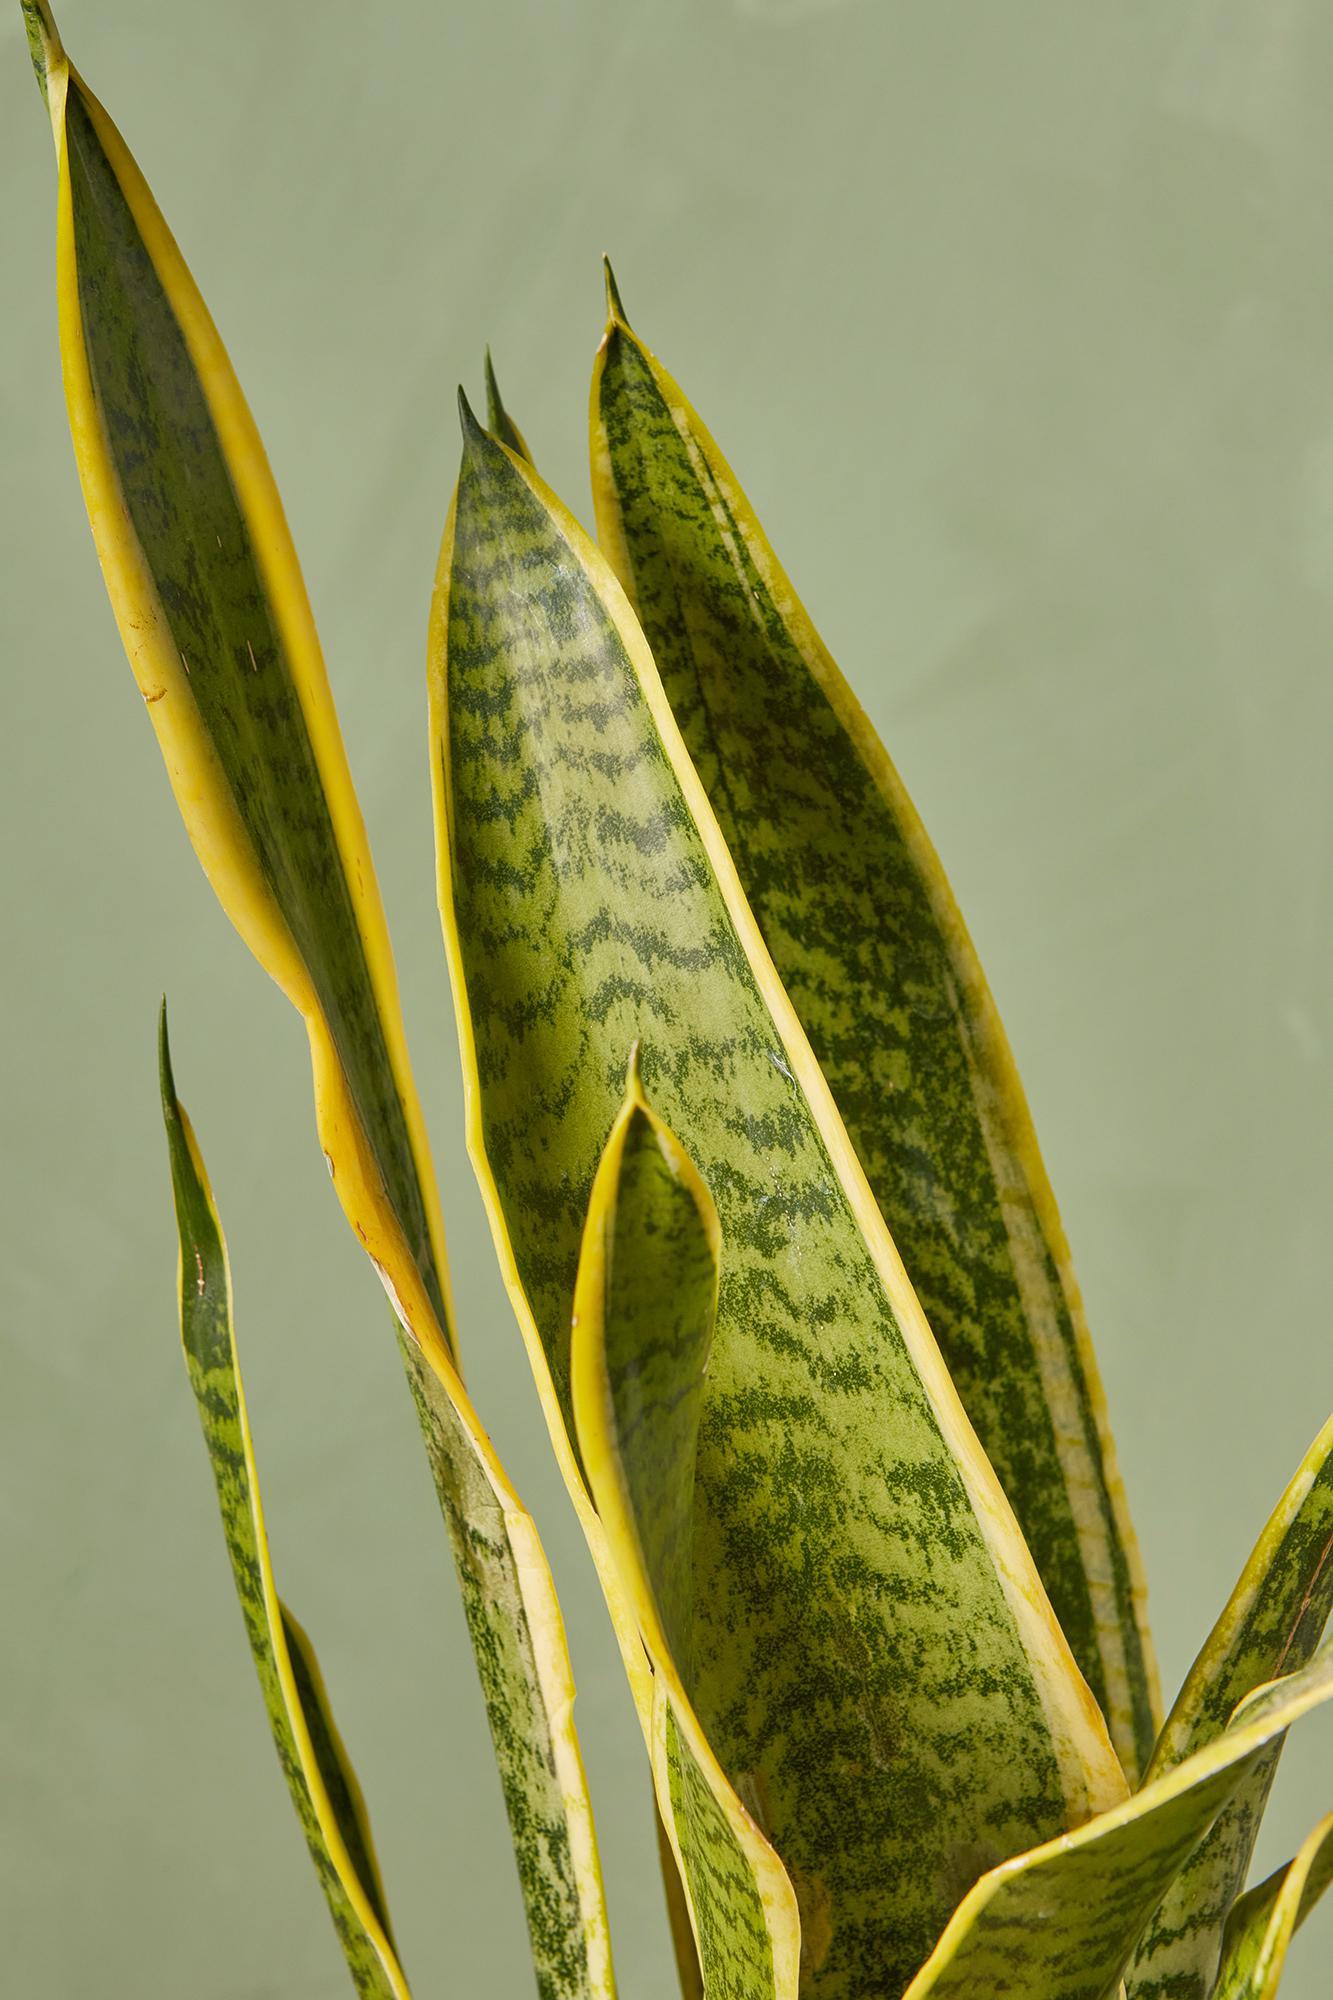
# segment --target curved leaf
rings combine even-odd
[[[412,1348],[414,1369],[432,1374],[438,1394],[423,1404],[429,1446],[459,1553],[458,1496],[479,1495],[484,1517],[460,1531],[495,1538],[510,1629],[500,1656],[478,1655],[496,1745],[523,1729],[536,1732],[538,1791],[530,1798],[509,1791],[510,1817],[543,1990],[575,1998],[612,1988],[606,1922],[586,1788],[568,1707],[569,1672],[551,1580],[533,1529],[465,1394],[455,1359],[442,1226],[425,1133],[409,1066],[385,919],[303,582],[262,445],[216,330],[178,250],[120,135],[66,58],[43,3],[28,10],[38,71],[52,119],[58,163],[57,288],[65,388],[80,477],[110,599],[191,840],[225,908],[255,955],[300,1011],[310,1037],[319,1138],[344,1212],[380,1274]]]
[[[1213,2000],[1272,2000],[1277,1991],[1291,1938],[1333,1878],[1333,1813],[1316,1825],[1291,1862],[1238,1902],[1228,1920],[1218,1976],[1213,1991]]]
[[[1136,1938],[1153,1908],[1217,1816],[1254,1773],[1286,1728],[1333,1696],[1333,1649],[1325,1648],[1304,1668],[1253,1698],[1229,1729],[1112,1811],[1067,1836],[993,1870],[966,1896],[928,1961],[908,1988],[904,2000],[1105,2000],[1115,1993]]]
[[[181,1329],[187,1364],[213,1468],[232,1571],[278,1755],[357,1990],[375,2000],[409,2000],[409,1990],[395,1951],[362,1795],[337,1733],[310,1641],[276,1596],[233,1329],[231,1285],[226,1248],[201,1156],[172,1078],[164,1008],[160,1031],[161,1086],[180,1245],[178,1276]]]
[[[1130,1780],[1142,1769],[1156,1732],[1156,1693],[1141,1575],[1094,1358],[1064,1236],[1007,1041],[939,860],[871,725],[815,632],[728,465],[679,387],[630,330],[608,271],[611,318],[597,358],[592,400],[593,479],[598,539],[639,614],[687,747],[704,783],[768,948],[810,1039],[973,1425],[1013,1505],[1062,1627],[1099,1702]]]
[[[576,1279],[571,1360],[572,1393],[582,1457],[621,1588],[630,1604],[655,1676],[654,1772],[659,1806],[686,1895],[708,2000],[796,2000],[801,1923],[787,1874],[721,1769],[698,1722],[690,1692],[695,1676],[694,1490],[698,1435],[718,1291],[719,1227],[712,1198],[671,1133],[655,1118],[643,1093],[634,1061],[627,1097],[595,1176]]]
[[[430,640],[440,892],[469,1101],[469,1144],[560,1462],[596,1552],[600,1534],[571,1444],[570,1320],[579,1243],[602,1142],[620,1107],[624,1050],[640,1038],[647,1088],[714,1192],[728,1248],[699,1444],[695,1535],[699,1676],[692,1698],[708,1743],[790,1874],[802,1909],[810,1993],[882,1995],[919,1963],[958,1897],[986,1865],[1115,1801],[1124,1784],[1100,1716],[1073,1664],[1006,1502],[965,1418],[806,1042],[767,956],[630,609],[602,559],[528,464],[482,433],[467,412],[461,480],[442,549]]]
[[[1147,1775],[1155,1779],[1223,1732],[1240,1702],[1258,1686],[1304,1665],[1315,1651],[1333,1608],[1333,1423],[1331,1419],[1315,1440],[1260,1537],[1222,1615],[1190,1671],[1160,1737]],[[1180,1874],[1152,1920],[1137,1951],[1127,1982],[1130,2000],[1203,2000],[1211,1992],[1229,1911],[1244,1882],[1281,1748],[1279,1741],[1265,1753]]]

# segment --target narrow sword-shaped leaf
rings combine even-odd
[[[1333,1813],[1316,1825],[1291,1862],[1237,1902],[1228,1920],[1213,2000],[1273,2000],[1279,1985],[1291,1939],[1333,1879]]]
[[[666,1710],[646,1675],[631,1604],[605,1542],[600,1523],[590,1507],[571,1459],[568,1468],[575,1504],[589,1538],[640,1715],[650,1756],[656,1771],[666,1753]],[[684,2000],[702,2000],[702,1978],[695,1932],[696,1922],[685,1888],[681,1857],[663,1819],[662,1802],[654,1800],[658,1846],[674,1952]],[[490,350],[486,348],[485,367],[488,425],[493,435],[530,464],[534,463],[529,446],[503,401]]]
[[[181,1330],[187,1366],[215,1476],[228,1553],[277,1752],[357,1991],[371,2000],[409,2000],[409,1989],[396,1954],[361,1793],[334,1725],[310,1641],[278,1598],[271,1566],[233,1327],[231,1281],[226,1246],[202,1159],[173,1082],[164,1007],[159,1042],[162,1097],[180,1247],[178,1282]]]
[[[65,388],[78,467],[110,599],[190,837],[225,909],[259,960],[301,1012],[310,1038],[319,1138],[344,1211],[382,1278],[408,1339],[415,1374],[432,1373],[438,1394],[417,1398],[440,1491],[468,1596],[467,1541],[474,1529],[505,1576],[494,1602],[510,1625],[505,1644],[477,1655],[496,1746],[530,1737],[537,1755],[510,1764],[504,1781],[541,1990],[571,1998],[612,1989],[607,1931],[588,1797],[569,1708],[570,1678],[554,1591],[535,1533],[467,1398],[456,1365],[439,1203],[405,1045],[387,928],[304,585],[258,434],[204,303],[122,138],[66,58],[44,0],[26,8],[35,63],[53,123],[58,165],[57,288]],[[471,1498],[483,1511],[477,1522],[458,1514]],[[514,1789],[523,1770],[535,1789]]]
[[[718,1294],[719,1226],[711,1196],[672,1134],[656,1119],[643,1094],[635,1060],[625,1103],[597,1169],[582,1243],[574,1299],[570,1381],[581,1454],[614,1564],[655,1674],[654,1770],[658,1801],[688,1903],[708,2000],[796,2000],[801,1923],[787,1873],[725,1776],[698,1722],[690,1693],[695,1660],[694,1489],[699,1425]]]
[[[559,1458],[585,1526],[600,1535],[571,1445],[570,1324],[580,1235],[604,1138],[620,1107],[625,1049],[641,1039],[645,1085],[713,1190],[728,1247],[699,1443],[695,1536],[698,1717],[724,1771],[786,1866],[801,1905],[810,1993],[881,1996],[907,1980],[968,1884],[989,1864],[1116,1801],[1125,1786],[1100,1715],[1074,1665],[1002,1492],[970,1429],[796,1018],[769,961],[631,610],[604,561],[530,466],[480,431],[466,410],[463,466],[442,549],[430,640],[440,892],[467,1086],[470,1147]]]
[[[1007,1041],[949,886],[917,814],[872,727],[814,630],[727,463],[676,383],[630,330],[610,279],[611,319],[597,359],[592,396],[593,480],[598,539],[639,614],[687,746],[706,787],[766,943],[811,1042],[973,1424],[1013,1505],[1062,1626],[1105,1714],[1131,1782],[1146,1762],[1158,1716],[1140,1566],[1070,1256]]]
[[[1260,1685],[1303,1666],[1315,1651],[1333,1608],[1333,1423],[1331,1419],[1315,1440],[1257,1542],[1226,1607],[1188,1675],[1157,1744],[1148,1774],[1153,1779],[1174,1768],[1183,1758],[1223,1732],[1239,1703]],[[1244,1882],[1282,1745],[1279,1740],[1265,1753],[1178,1877],[1154,1916],[1137,1950],[1127,1981],[1130,2000],[1203,2000],[1212,1990],[1228,1914]]]
[[[926,1965],[908,1987],[904,2000],[1101,2000],[1116,1993],[1129,1953],[1150,1912],[1215,1819],[1260,1765],[1284,1730],[1333,1696],[1333,1648],[1324,1647],[1306,1667],[1252,1698],[1230,1728],[1110,1813],[1028,1855],[1018,1857],[987,1874],[964,1899]]]

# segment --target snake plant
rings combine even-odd
[[[891,762],[814,629],[715,440],[630,322],[611,279],[591,403],[595,542],[543,481],[487,367],[487,423],[462,400],[462,457],[431,599],[427,668],[438,890],[466,1090],[468,1145],[558,1461],[605,1595],[643,1735],[683,1991],[717,2000],[1268,2000],[1291,1938],[1333,1875],[1333,1816],[1268,1881],[1245,1888],[1257,1828],[1287,1728],[1332,1695],[1333,1424],[1315,1439],[1165,1720],[1159,1702],[1140,1564],[1070,1256],[1004,1033],[941,866]],[[308,1027],[318,1139],[345,1216],[384,1283],[453,1551],[509,1814],[539,1993],[553,2000],[613,1994],[611,1944],[560,1613],[538,1533],[470,1400],[461,1372],[434,1175],[404,1039],[386,924],[308,601],[261,443],[204,302],[118,131],[67,59],[46,0],[24,0],[31,51],[56,138],[59,341],[77,465],[112,606],[188,832],[222,906]],[[180,1249],[180,1324],[236,1585],[278,1753],[357,1991],[408,1996],[363,1803],[306,1636],[277,1593],[265,1536],[221,1223],[173,1077],[163,1015],[160,1072]]]

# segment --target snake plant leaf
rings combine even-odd
[[[681,2000],[704,2000],[704,1990],[692,1915],[683,1884],[680,1861],[673,1846],[661,1811],[655,1802],[655,1822],[658,1839],[659,1863],[663,1880],[668,1920],[679,1985]]]
[[[927,1962],[908,1988],[903,2000],[1111,2000],[1134,1944],[1150,1912],[1220,1812],[1254,1773],[1285,1729],[1333,1696],[1333,1647],[1325,1647],[1303,1668],[1251,1697],[1229,1728],[1112,1811],[1087,1825],[989,1872],[964,1899]]]
[[[1008,1494],[1075,1657],[1103,1708],[1131,1783],[1144,1766],[1157,1728],[1157,1701],[1141,1574],[1095,1362],[1065,1240],[1007,1041],[944,873],[897,773],[793,591],[731,469],[680,388],[632,332],[609,274],[610,321],[597,358],[592,395],[593,483],[598,539],[638,613],[683,736],[705,786],[769,951],[809,1037],[973,1425]]]
[[[1312,1830],[1292,1861],[1238,1901],[1229,1918],[1213,2000],[1272,2000],[1278,1989],[1290,1941],[1333,1878],[1333,1816],[1329,1814]]]
[[[630,1603],[655,1676],[654,1772],[658,1804],[685,1892],[708,2000],[796,2000],[801,1922],[787,1873],[723,1773],[698,1722],[690,1692],[695,1676],[694,1488],[699,1426],[718,1292],[719,1226],[711,1196],[675,1138],[653,1113],[644,1095],[634,1060],[627,1094],[594,1179],[576,1280],[571,1357],[572,1394],[582,1459],[622,1590]]]
[[[654,1770],[659,1766],[661,1730],[655,1718],[655,1703],[650,1679],[646,1672],[629,1601],[613,1568],[597,1516],[588,1505],[585,1490],[571,1469],[571,1483],[576,1505],[598,1567],[608,1607],[640,1716]],[[655,1820],[669,1924],[683,2000],[702,2000],[701,1974],[691,1906],[687,1898],[678,1853],[663,1819],[661,1802],[655,1800]],[[503,400],[489,346],[485,353],[485,381],[489,430],[527,463],[534,464],[531,450]]]
[[[64,381],[78,468],[111,603],[190,837],[228,916],[303,1017],[312,1050],[318,1135],[343,1210],[385,1284],[419,1371],[432,1373],[438,1395],[417,1399],[434,1468],[450,1467],[439,1493],[469,1589],[460,1535],[490,1543],[506,1578],[496,1597],[511,1625],[505,1645],[477,1654],[492,1733],[499,1749],[524,1731],[539,1745],[531,1797],[512,1791],[520,1763],[509,1763],[510,1818],[542,1991],[575,1999],[612,1990],[606,1921],[587,1792],[569,1708],[569,1670],[552,1582],[534,1531],[468,1400],[457,1368],[439,1202],[406,1049],[387,927],[304,585],[261,443],[222,344],[180,253],[119,133],[67,59],[44,0],[26,7],[34,58],[52,121],[58,164],[57,291]],[[478,1497],[482,1518],[457,1520],[467,1496]]]
[[[592,1512],[571,1439],[570,1328],[580,1237],[604,1140],[621,1106],[625,1050],[640,1041],[645,1089],[712,1189],[727,1247],[699,1433],[694,1532],[696,1675],[691,1697],[705,1740],[793,1881],[805,1940],[802,1988],[822,2000],[897,1991],[926,1954],[958,1898],[986,1867],[1117,1802],[1125,1785],[1100,1714],[1074,1664],[1002,1491],[972,1433],[796,1017],[771,965],[629,605],[602,557],[529,465],[479,429],[464,405],[464,460],[441,554],[429,644],[440,893],[469,1102],[469,1144],[558,1455],[585,1524]]]
[[[162,1096],[180,1248],[178,1282],[181,1330],[187,1366],[215,1476],[226,1543],[252,1652],[279,1757],[355,1986],[369,2000],[408,2000],[409,1988],[396,1955],[362,1795],[335,1727],[311,1643],[277,1596],[268,1547],[233,1326],[231,1281],[226,1246],[202,1158],[172,1078],[164,1007],[159,1042]]]
[[[1148,1773],[1150,1779],[1166,1773],[1194,1750],[1222,1734],[1239,1703],[1260,1685],[1305,1665],[1318,1645],[1333,1604],[1333,1426],[1331,1419],[1311,1446],[1262,1533],[1221,1616],[1190,1671],[1159,1738]],[[1228,1914],[1244,1882],[1282,1746],[1275,1741],[1221,1814],[1158,1908],[1137,1950],[1127,1981],[1130,2000],[1205,2000],[1212,1989]]]
[[[485,353],[485,380],[489,430],[506,445],[529,463],[533,463],[532,454],[521,431],[510,415],[502,398],[490,350],[488,346]]]

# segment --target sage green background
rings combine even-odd
[[[542,466],[587,518],[584,403],[601,316],[598,252],[613,251],[631,315],[714,424],[824,632],[887,739],[950,868],[1017,1049],[1079,1264],[1150,1574],[1165,1685],[1175,1688],[1273,1501],[1333,1401],[1329,1304],[1333,1000],[1333,9],[1317,0],[405,0],[399,5],[67,0],[65,40],[147,171],[219,321],[268,443],[312,590],[395,931],[413,1045],[440,1158],[473,1388],[552,1551],[569,1619],[625,1995],[662,2000],[673,1990],[637,1736],[596,1590],[554,1472],[462,1149],[452,1021],[434,911],[422,662],[427,597],[456,455],[455,380],[477,384],[485,339]],[[304,2000],[345,1990],[335,1944],[265,1735],[173,1323],[174,1245],[151,1050],[158,993],[170,992],[180,1088],[196,1119],[231,1239],[242,1344],[280,1579],[317,1643],[370,1798],[404,1953],[420,1999],[528,1992],[522,1923],[463,1625],[381,1294],[344,1229],[312,1139],[302,1032],[215,910],[188,849],[102,594],[70,459],[54,343],[51,151],[14,4],[0,27],[2,832],[3,1373],[0,1377],[0,1953],[5,1991],[75,2000]],[[1333,1799],[1333,1722],[1307,1722],[1290,1752],[1262,1863],[1275,1863]],[[1293,1957],[1290,2000],[1324,1992],[1333,1917]]]

